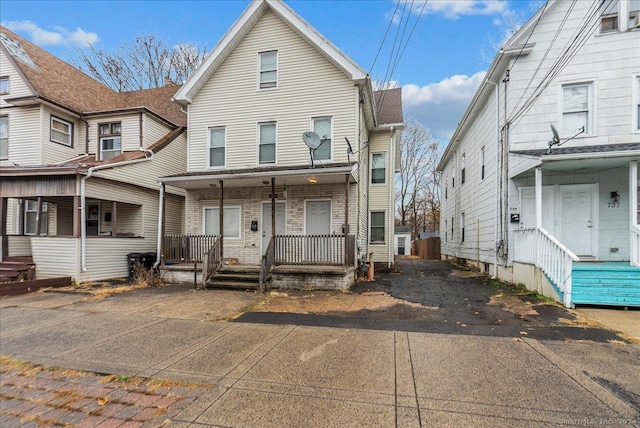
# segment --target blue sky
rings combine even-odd
[[[433,137],[446,141],[453,132],[499,46],[514,28],[524,23],[542,5],[542,0],[429,0],[426,4],[421,0],[330,1],[316,0],[291,0],[286,3],[372,75],[373,80],[391,80],[403,87],[405,119],[417,119],[430,129]],[[87,41],[107,51],[144,34],[155,34],[168,44],[191,43],[211,50],[247,6],[249,0],[221,1],[81,1],[35,1],[1,0],[0,15],[2,24],[66,61],[76,57]],[[395,40],[401,40],[405,49],[395,68],[389,66]],[[380,53],[374,65],[374,59],[380,48]]]

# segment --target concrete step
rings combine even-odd
[[[234,273],[224,273],[218,272],[213,276],[212,280],[219,281],[229,281],[250,282],[259,282],[260,277],[259,274]]]
[[[259,290],[259,283],[257,282],[228,281],[211,280],[207,284],[207,289],[230,289],[253,290]]]

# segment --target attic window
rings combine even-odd
[[[20,43],[3,33],[0,33],[0,40],[7,50],[11,56],[21,61],[34,68],[35,68],[35,64],[29,56],[25,51]]]
[[[9,92],[9,77],[5,76],[1,76],[3,77],[0,77],[0,94],[8,94]]]
[[[54,142],[73,147],[73,124],[65,120],[58,118],[54,116],[51,116],[51,121],[50,140]]]
[[[263,52],[259,53],[259,89],[266,89],[277,88],[277,75],[278,51],[270,51],[268,52]]]

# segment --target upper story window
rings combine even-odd
[[[54,116],[51,116],[50,133],[50,140],[54,142],[66,145],[72,147],[73,145],[73,125],[72,123]]]
[[[264,89],[277,88],[277,75],[278,51],[259,52],[259,88]]]
[[[582,131],[586,134],[592,134],[592,108],[591,104],[592,100],[590,83],[564,85],[562,88],[562,121],[561,134],[564,136],[572,136]]]
[[[624,31],[629,29],[640,28],[640,0],[603,0],[602,5],[602,11],[600,23],[600,32],[603,33],[618,31]]]
[[[602,4],[603,11],[601,16],[600,33],[614,31],[618,30],[619,26],[618,19],[618,0],[605,0]]]
[[[635,130],[640,131],[640,76],[637,76],[635,79],[636,90],[635,107]]]
[[[485,177],[485,149],[484,145],[481,149],[480,153],[481,173],[481,179],[482,181]]]
[[[371,184],[384,184],[386,181],[386,153],[382,152],[383,153],[372,153],[371,158]]]
[[[276,131],[277,127],[275,122],[270,122],[268,123],[263,123],[259,124],[259,163],[262,164],[276,163]]]
[[[321,138],[321,144],[314,152],[315,159],[320,160],[330,160],[332,157],[332,117],[319,117],[312,119],[313,125],[313,131]]]
[[[629,0],[629,21],[628,28],[632,29],[635,28],[640,28],[640,0]]]
[[[462,157],[461,158],[461,167],[462,165],[461,174],[461,183],[464,184],[466,180],[466,165],[465,167],[466,161],[466,154],[463,153]]]
[[[1,76],[3,77],[0,77],[0,94],[8,94],[10,89],[9,82],[9,77],[5,76]]]
[[[460,229],[461,243],[464,243],[465,239],[465,213],[461,213],[460,216]]]
[[[118,156],[121,152],[121,122],[114,122],[112,123],[98,124],[99,132],[100,158],[103,160],[107,160]]]
[[[209,155],[208,166],[211,167],[224,167],[226,163],[226,127],[211,127],[209,130],[209,150],[208,157]]]
[[[8,159],[8,138],[9,134],[8,129],[8,116],[0,116],[0,160]]]

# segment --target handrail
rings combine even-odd
[[[202,276],[202,289],[206,289],[206,285],[209,279],[219,270],[222,265],[221,251],[220,240],[216,235],[214,243],[208,251],[204,257]]]
[[[559,290],[563,296],[563,302],[566,307],[571,307],[572,263],[580,259],[574,253],[560,242],[542,227],[538,228],[529,228],[517,229],[513,232],[517,236],[514,254],[514,261],[529,263],[533,264],[540,269]]]
[[[265,252],[262,257],[261,262],[260,274],[259,279],[259,285],[260,291],[264,291],[264,288],[266,281],[267,276],[272,267],[275,266],[275,239],[272,237],[269,241]]]
[[[636,267],[640,267],[640,226],[636,225],[631,225],[631,237],[630,260],[630,264]]]

